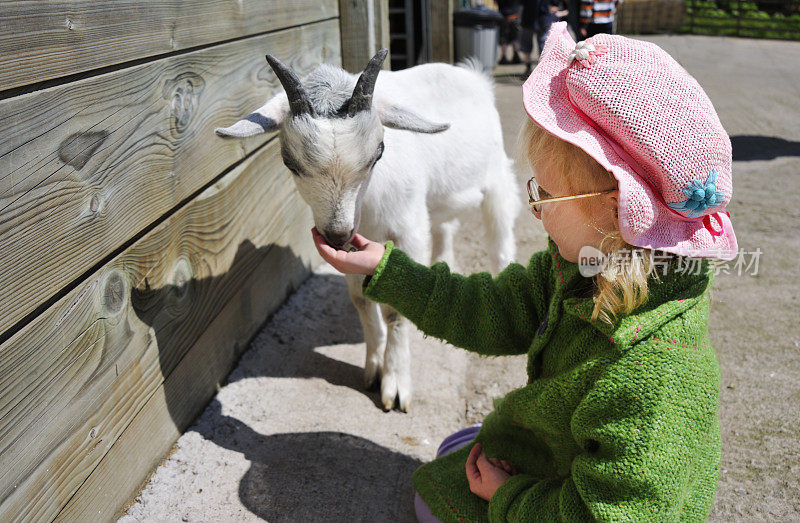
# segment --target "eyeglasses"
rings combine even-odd
[[[527,183],[527,188],[529,195],[529,202],[531,211],[537,218],[541,218],[541,204],[560,201],[597,196],[610,193],[615,191],[618,189],[610,189],[602,191],[568,196],[545,198],[542,199],[538,198],[538,186],[534,177],[531,177]]]

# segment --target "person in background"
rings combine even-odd
[[[499,41],[500,45],[501,53],[500,65],[513,64],[517,64],[521,63],[519,52],[520,45],[519,40],[520,25],[519,20],[520,11],[519,0],[498,0],[498,10],[504,16],[504,21],[500,29]],[[510,61],[507,57],[507,48],[512,47],[513,56]]]
[[[579,28],[577,36],[578,40],[580,41],[600,33],[613,34],[613,24],[618,3],[622,3],[622,0],[581,0],[579,15]]]
[[[535,34],[540,56],[544,46],[545,38],[552,24],[562,18],[567,16],[568,12],[561,0],[522,0],[520,44],[525,70],[523,74],[523,79],[527,79],[531,72],[532,66],[533,38]]]

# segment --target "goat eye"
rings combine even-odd
[[[379,144],[377,157],[376,156],[375,162],[381,158],[384,151],[384,142],[382,142]]]
[[[289,170],[295,175],[299,176],[300,174],[293,164],[287,163],[284,159],[284,164],[288,170]]]

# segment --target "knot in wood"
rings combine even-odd
[[[126,287],[124,278],[119,272],[114,271],[106,278],[103,290],[103,306],[107,312],[113,315],[119,313],[123,308],[126,302]]]
[[[90,131],[74,133],[70,135],[61,142],[58,147],[58,155],[60,160],[79,171],[85,166],[92,156],[108,137],[109,132],[104,130],[98,131]]]
[[[188,259],[182,256],[177,262],[174,271],[172,282],[176,298],[181,299],[186,295],[192,283],[193,273],[192,267]]]
[[[204,89],[205,83],[201,76],[194,73],[187,72],[180,75],[165,84],[165,95],[167,91],[171,100],[171,114],[172,120],[170,128],[173,135],[177,136],[185,132],[189,126],[194,115],[197,111],[200,95]]]

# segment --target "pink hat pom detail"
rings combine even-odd
[[[569,63],[577,62],[584,67],[588,67],[592,65],[596,62],[598,57],[604,54],[608,51],[608,46],[601,44],[595,44],[589,40],[585,40],[577,43],[574,50],[569,54]]]

